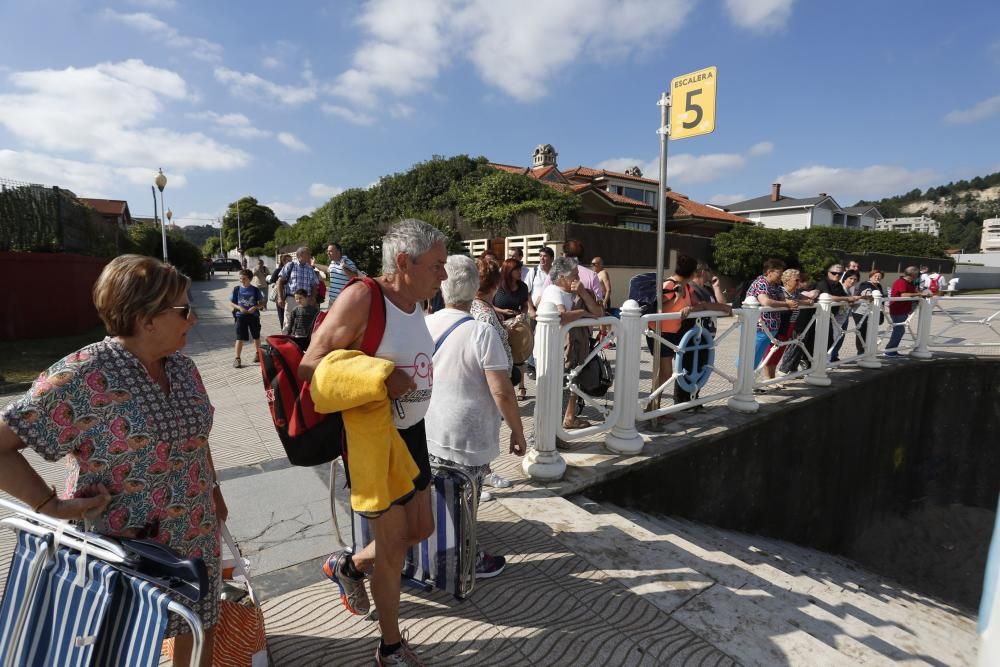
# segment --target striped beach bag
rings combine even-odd
[[[58,538],[52,534],[43,536],[18,531],[17,546],[11,563],[0,611],[0,665],[16,667],[66,666],[141,667],[158,665],[159,649],[166,627],[170,598],[162,589],[148,582],[125,574],[106,562],[82,552],[56,546]]]
[[[447,466],[435,467],[431,490],[431,504],[436,527],[429,538],[413,546],[408,550],[401,575],[420,584],[427,584],[450,593],[457,599],[465,599],[472,591],[475,581],[475,568],[477,549],[475,517],[479,491],[474,479],[465,471]],[[368,520],[352,512],[354,554],[374,539]]]

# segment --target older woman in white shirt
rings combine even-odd
[[[513,386],[510,381],[507,354],[495,329],[488,324],[471,318],[469,311],[479,286],[479,273],[475,262],[466,256],[452,255],[445,266],[448,277],[440,286],[446,307],[425,318],[427,326],[437,347],[433,358],[434,388],[425,421],[428,448],[432,463],[458,467],[469,473],[477,482],[477,495],[481,488],[483,478],[489,471],[489,463],[499,455],[499,431],[501,414],[511,430],[508,452],[521,456],[525,453],[526,444]],[[501,573],[505,565],[504,557],[488,555],[479,550],[476,567],[476,578],[491,578]]]
[[[562,257],[554,261],[549,272],[549,277],[552,283],[543,290],[538,307],[545,303],[553,303],[559,312],[561,326],[584,317],[603,317],[603,309],[597,302],[591,292],[582,285],[579,279],[577,259],[567,257]],[[576,404],[575,397],[571,396],[566,407],[563,424],[565,428],[583,428],[590,425],[589,421],[576,417]],[[588,354],[590,349],[577,351],[569,348],[565,362],[568,367],[581,361],[579,353]],[[536,335],[534,354],[537,360],[540,353],[541,337]],[[579,297],[584,308],[573,307]]]

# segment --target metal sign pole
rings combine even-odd
[[[662,93],[658,105],[661,111],[661,119],[660,126],[657,132],[660,138],[660,151],[658,197],[658,229],[657,238],[656,295],[657,313],[662,312],[663,302],[662,290],[664,266],[664,256],[667,249],[665,236],[666,232],[666,190],[668,143],[670,132],[669,118],[671,103],[671,97],[666,93]],[[667,379],[659,377],[661,353],[661,341],[662,321],[656,320],[653,354],[653,371],[654,383],[653,390]]]

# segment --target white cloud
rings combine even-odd
[[[332,107],[330,112],[350,120],[348,113],[361,114],[366,123],[383,97],[403,97],[429,90],[443,68],[465,57],[472,62],[482,79],[520,101],[531,101],[546,96],[550,80],[573,62],[621,59],[661,46],[685,21],[694,0],[619,0],[611,11],[602,0],[577,0],[573,2],[558,2],[471,0],[374,0],[365,4],[358,21],[367,38],[355,52],[351,67],[339,75],[328,91],[343,99],[348,107]],[[405,117],[411,112],[401,108],[390,108],[390,114]]]
[[[216,80],[227,86],[231,94],[248,99],[292,106],[298,105],[315,100],[317,95],[317,86],[310,69],[306,68],[303,73],[307,84],[303,86],[291,86],[281,85],[260,77],[256,74],[240,72],[221,66],[214,69],[214,75]]]
[[[345,107],[336,105],[325,104],[321,106],[324,113],[340,118],[355,125],[366,126],[372,125],[375,120],[374,116],[363,112],[355,111]]]
[[[731,172],[741,169],[747,165],[750,157],[756,157],[768,154],[773,150],[773,142],[760,142],[750,147],[745,154],[721,153],[696,156],[691,154],[675,154],[668,156],[668,185],[680,184],[687,185],[712,182]],[[608,159],[597,163],[596,168],[621,172],[632,166],[639,166],[645,178],[658,179],[659,169],[659,161],[657,157],[647,161],[635,158],[626,157]]]
[[[328,185],[320,183],[312,183],[309,188],[309,192],[310,196],[323,199],[328,199],[338,195],[346,190],[344,187]]]
[[[219,211],[210,212],[198,211],[191,211],[183,215],[175,214],[171,221],[175,225],[183,227],[190,226],[201,226],[206,225],[217,226],[220,218],[224,216],[225,211],[220,209]]]
[[[972,108],[964,110],[955,110],[948,113],[944,119],[946,123],[953,124],[971,124],[985,119],[1000,113],[1000,94],[982,101],[973,106]]]
[[[794,0],[725,0],[725,7],[730,18],[737,26],[759,32],[766,32],[784,28],[790,16]]]
[[[288,223],[293,224],[300,216],[311,214],[316,208],[312,206],[303,206],[277,201],[264,204],[273,210],[277,218]]]
[[[277,136],[279,142],[288,148],[295,151],[302,152],[307,152],[311,149],[293,134],[289,132],[279,132]]]
[[[278,58],[271,56],[265,56],[261,62],[262,66],[268,69],[276,69],[280,67],[282,63]]]
[[[176,0],[129,0],[130,4],[153,9],[171,10],[176,8],[177,4]]]
[[[811,197],[823,192],[829,193],[842,205],[849,205],[854,201],[861,199],[876,199],[909,191],[917,187],[925,187],[941,177],[930,169],[912,171],[902,167],[882,165],[873,165],[856,169],[815,165],[801,168],[789,173],[777,177],[774,182],[781,183],[783,192],[796,197]]]
[[[221,61],[223,49],[221,45],[202,38],[186,36],[168,24],[148,13],[141,13],[123,14],[110,9],[105,9],[102,14],[105,18],[120,22],[155,38],[161,43],[170,48],[188,52],[192,57],[209,62]]]
[[[118,63],[103,63],[89,68],[16,72],[8,78],[22,92],[0,95],[0,124],[29,148],[58,153],[83,153],[96,162],[120,165],[161,165],[171,170],[202,169],[213,170],[243,167],[251,160],[245,152],[218,142],[199,132],[187,133],[177,132],[152,124],[163,113],[163,101],[187,101],[189,97],[184,80],[174,72],[146,65],[139,59]]]
[[[254,127],[248,117],[240,113],[221,114],[211,111],[187,113],[188,118],[207,121],[213,124],[224,133],[231,136],[248,139],[269,137],[274,133]]]
[[[392,118],[403,119],[411,117],[415,110],[413,107],[402,103],[398,103],[391,106],[389,110],[389,113]]]
[[[707,203],[719,206],[724,206],[741,201],[743,201],[749,198],[744,193],[732,194],[721,193],[711,196],[707,201]]]
[[[122,198],[122,182],[143,186],[152,186],[155,173],[152,169],[144,167],[121,167],[108,164],[71,160],[40,153],[0,149],[0,175],[20,181],[66,188],[83,197],[106,198]],[[169,188],[184,188],[188,182],[185,174],[169,174]]]

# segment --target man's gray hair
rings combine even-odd
[[[564,256],[554,260],[549,272],[549,277],[552,283],[554,283],[566,276],[570,275],[578,266],[578,261],[574,258]]]
[[[295,254],[297,258],[300,258],[307,254],[311,254],[310,248],[306,246],[302,246],[297,249]]]
[[[441,290],[443,299],[446,305],[461,305],[470,304],[474,299],[479,287],[479,275],[476,261],[465,255],[450,255],[447,259],[445,266],[447,279],[441,283]]]
[[[920,270],[915,266],[909,266],[905,268],[904,273],[906,275],[920,275]]]
[[[417,259],[432,248],[436,243],[446,243],[446,237],[442,232],[425,222],[415,219],[404,219],[390,227],[382,240],[382,269],[384,275],[393,275],[396,271],[396,258],[400,253],[404,253],[413,259]]]

